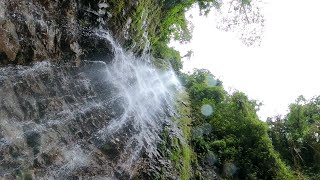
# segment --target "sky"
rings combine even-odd
[[[266,118],[280,114],[284,115],[287,113],[289,104],[294,102],[299,95],[304,95],[307,99],[320,94],[320,19],[320,12],[318,9],[320,6],[320,1],[316,0],[307,0],[303,1],[293,0],[265,0],[263,10],[266,21],[265,30],[260,47],[247,47],[239,40],[235,33],[219,31],[216,27],[215,13],[210,13],[207,17],[199,16],[198,9],[192,9],[190,12],[193,18],[191,20],[194,26],[193,38],[189,44],[183,45],[176,43],[171,44],[183,54],[188,50],[193,50],[194,54],[190,60],[184,59],[184,72],[190,72],[195,68],[204,68],[209,70],[218,78],[222,80],[226,89],[236,89],[245,92],[252,99],[260,100],[264,104],[258,114],[261,120],[266,120]]]

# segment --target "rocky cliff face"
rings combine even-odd
[[[108,18],[107,9],[110,5],[106,2],[81,0],[35,0],[31,1],[9,0],[0,1],[0,64],[28,64],[37,61],[49,60],[63,62],[67,62],[79,64],[79,59],[94,56],[110,56],[110,48],[106,42],[92,36],[92,29],[100,25],[106,27],[106,23]]]
[[[161,134],[164,127],[171,127],[172,123],[170,119],[173,115],[173,98],[171,88],[177,85],[170,74],[158,74],[156,70],[137,62],[134,58],[130,58],[131,62],[115,53],[117,61],[111,64],[106,64],[100,61],[85,62],[79,67],[67,65],[58,65],[47,62],[37,63],[31,67],[23,66],[8,66],[0,69],[0,178],[7,179],[146,179],[156,179],[162,177],[173,179],[178,178],[170,162],[164,158],[163,153],[158,147],[162,140]],[[162,168],[166,168],[166,174],[162,172]],[[171,134],[179,132],[171,131]]]
[[[171,111],[168,106],[153,103],[154,107],[158,106],[167,109],[163,111],[157,108],[147,107],[143,104],[131,107],[127,104],[129,100],[117,83],[110,81],[111,77],[106,73],[107,65],[101,62],[88,62],[80,68],[65,66],[56,66],[46,62],[42,62],[30,67],[9,67],[0,69],[0,160],[0,177],[6,179],[88,179],[102,179],[106,178],[117,179],[148,179],[155,176],[159,172],[161,157],[157,149],[158,136],[164,124],[170,123],[167,118],[167,111]],[[151,95],[146,91],[144,97],[137,94],[138,98],[144,98]],[[149,114],[145,114],[144,108],[148,108]],[[153,100],[165,100],[161,98]]]

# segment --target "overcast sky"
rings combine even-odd
[[[192,10],[194,29],[193,39],[190,44],[183,46],[179,45],[175,45],[182,53],[189,49],[194,50],[194,55],[191,59],[184,62],[184,71],[190,71],[194,68],[204,68],[208,69],[217,77],[223,81],[226,89],[233,88],[244,92],[248,94],[250,98],[256,99],[261,101],[265,104],[258,113],[263,121],[269,116],[286,113],[289,103],[294,102],[299,95],[303,95],[307,98],[320,94],[320,48],[319,44],[320,40],[320,1],[316,0],[307,0],[303,1],[293,0],[265,0],[265,17],[267,21],[263,40],[261,46],[257,48],[249,48],[242,44],[235,34],[230,32],[223,32],[216,29],[214,13],[209,14],[207,18],[198,16],[198,10]]]

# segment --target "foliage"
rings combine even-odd
[[[276,150],[280,153],[281,157],[289,163],[297,172],[297,177],[300,173],[301,170],[304,175],[308,175],[310,179],[317,179],[320,175],[320,164],[319,166],[320,158],[320,145],[319,141],[320,125],[320,96],[311,99],[307,101],[303,96],[299,96],[296,101],[289,106],[289,113],[284,117],[278,116],[273,118],[269,118],[268,122],[269,126],[269,134],[271,138]]]
[[[185,16],[186,11],[196,4],[199,6],[201,14],[208,14],[212,8],[220,8],[222,4],[222,1],[210,0],[160,0],[156,1],[152,0],[140,0],[133,4],[131,1],[119,0],[109,0],[110,5],[109,9],[112,15],[108,21],[111,26],[111,28],[114,27],[113,32],[118,36],[124,36],[124,44],[125,46],[138,54],[141,54],[150,47],[152,55],[155,57],[155,64],[161,67],[165,67],[166,62],[159,62],[162,61],[169,61],[177,73],[182,67],[181,58],[179,53],[175,50],[167,45],[172,38],[183,43],[189,42],[192,38],[193,24],[187,20]],[[238,6],[245,7],[250,7],[251,1],[245,0],[236,0]],[[236,21],[230,20],[229,24]],[[251,14],[250,16],[255,16],[255,14]],[[242,22],[238,24],[244,24]]]
[[[191,120],[189,116],[190,113],[189,100],[188,94],[185,92],[181,92],[178,96],[179,102],[178,100],[176,106],[177,110],[177,113],[180,115],[174,119],[174,123],[176,123],[178,128],[181,130],[181,135],[183,136],[183,140],[181,137],[170,134],[169,128],[165,128],[162,134],[163,139],[162,143],[160,147],[161,152],[165,159],[171,161],[180,179],[185,180],[189,180],[192,176],[192,172],[191,163],[195,161],[193,154],[194,154],[189,144],[190,138],[190,126]],[[163,175],[167,169],[163,168],[162,171]]]
[[[207,70],[195,70],[194,74],[182,76],[182,80],[187,88],[191,101],[192,114],[193,120],[192,125],[192,138],[191,142],[200,162],[205,165],[210,165],[217,168],[220,176],[227,178],[252,179],[292,179],[292,176],[287,168],[273,148],[272,143],[267,133],[267,128],[266,124],[260,121],[256,114],[256,101],[250,100],[244,93],[238,92],[231,94],[227,94],[224,90],[220,80],[211,81],[214,76]],[[211,115],[205,115],[201,113],[202,105],[210,105],[214,110]]]
[[[261,42],[264,30],[265,24],[265,20],[263,10],[264,2],[261,0],[243,0],[239,1],[231,0],[224,0],[222,5],[220,7],[220,14],[216,16],[217,20],[217,28],[226,31],[231,31],[235,32],[243,43],[248,46],[259,46]]]
[[[183,136],[185,141],[182,145],[182,151],[181,155],[182,159],[181,173],[181,179],[183,180],[187,180],[191,178],[192,176],[191,162],[197,161],[192,157],[194,157],[194,153],[191,148],[189,144],[190,140],[191,132],[190,124],[192,120],[191,119],[189,115],[190,115],[190,108],[189,103],[190,105],[190,100],[188,95],[187,92],[181,92],[178,97],[179,98],[179,102],[176,106],[177,112],[180,116],[175,120],[178,125],[182,131]]]
[[[157,67],[162,67],[167,68],[167,66],[168,66],[166,62],[168,61],[173,69],[174,69],[176,73],[180,73],[179,72],[182,68],[182,64],[181,57],[179,52],[173,48],[168,47],[167,44],[162,43],[158,42],[160,43],[157,43],[153,46],[154,54],[157,58],[156,59],[154,62],[155,63]]]
[[[186,10],[191,7],[194,1],[163,1],[141,0],[134,6],[130,5],[130,1],[119,1],[111,0],[110,4],[112,11],[112,15],[113,15],[109,21],[112,25],[112,27],[119,27],[128,28],[128,36],[125,41],[124,45],[140,55],[147,48],[150,42],[151,52],[154,58],[154,63],[159,67],[167,67],[167,60],[176,72],[182,69],[182,65],[180,53],[167,45],[171,38],[173,38],[182,42],[188,42],[191,38],[191,28],[190,23],[186,20],[185,15]],[[118,30],[113,30],[117,33],[125,33]]]

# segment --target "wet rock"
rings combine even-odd
[[[1,25],[0,32],[0,40],[1,38],[0,45],[0,51],[2,54],[2,55],[1,61],[10,60],[8,61],[13,61],[15,60],[19,50],[20,50],[20,45],[18,41],[19,41],[15,28],[14,24],[11,21],[7,20],[1,20],[0,18],[0,27]]]
[[[38,154],[40,150],[39,149],[41,145],[41,136],[38,132],[32,131],[31,132],[27,132],[25,133],[26,141],[27,145],[31,147],[32,149],[33,147],[34,155],[37,155]]]
[[[118,168],[115,172],[115,177],[120,180],[125,180],[130,179],[130,174],[129,174],[124,170],[120,167],[118,167]]]
[[[165,176],[169,179],[178,179],[169,160],[164,162],[156,146],[160,138],[158,134],[168,122],[168,101],[173,98],[167,98],[169,93],[166,89],[159,91],[163,84],[158,85],[161,80],[157,71],[148,67],[144,64],[138,65],[132,62],[143,62],[126,52],[115,54],[114,47],[120,49],[112,39],[108,39],[103,34],[97,35],[98,26],[107,27],[109,22],[107,18],[114,18],[109,11],[111,6],[106,1],[96,0],[72,0],[68,1],[52,0],[35,0],[31,1],[9,0],[2,0],[0,4],[0,66],[8,65],[0,69],[0,179],[103,179],[107,178],[122,179],[153,179],[161,177],[162,167],[168,170]],[[137,5],[137,1],[129,1],[123,13],[128,14]],[[131,60],[128,64],[119,68],[120,64],[114,64],[113,58],[123,60]],[[121,32],[114,27],[110,27],[116,36],[122,37]],[[132,20],[128,20],[125,30],[128,29]],[[119,38],[120,43],[124,44],[125,38]]]
[[[77,1],[47,1],[37,0],[31,1],[5,0],[0,2],[0,65],[9,64],[29,64],[33,62],[47,60],[57,61],[59,58],[59,63],[66,62],[79,66],[81,59],[85,59],[93,57],[94,52],[97,52],[96,58],[100,59],[105,55],[104,59],[112,57],[111,47],[105,44],[108,44],[97,37],[92,36],[92,30],[99,25],[98,20],[100,17],[91,12],[98,12],[99,9],[98,2],[89,2],[85,0]],[[105,9],[106,3],[100,3],[103,7],[99,8]]]

